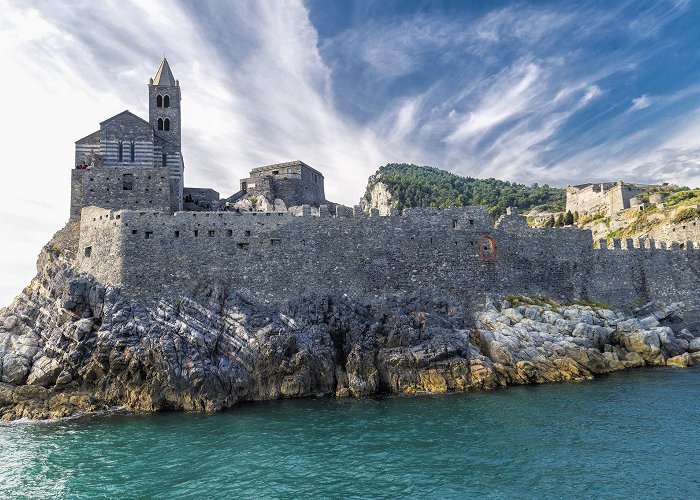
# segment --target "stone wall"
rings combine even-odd
[[[98,167],[89,169],[72,169],[71,186],[71,219],[76,220],[80,215],[80,208],[92,206],[108,209],[117,209],[125,207],[136,210],[145,209],[171,213],[171,183],[168,176],[168,169],[163,167],[155,168]]]
[[[470,207],[461,209],[411,209],[401,216],[365,217],[359,210],[354,217],[318,217],[305,210],[300,218],[287,213],[200,213],[182,212],[172,215],[155,212],[120,211],[111,213],[110,238],[88,232],[81,233],[79,268],[104,281],[116,280],[127,294],[146,297],[171,296],[191,293],[201,287],[217,283],[266,300],[286,299],[310,292],[337,292],[359,297],[384,293],[432,291],[467,302],[486,293],[537,293],[568,300],[587,299],[614,304],[629,304],[650,299],[699,300],[693,281],[698,278],[700,250],[635,248],[632,244],[609,249],[593,249],[590,232],[573,229],[530,229],[518,215],[507,216],[494,228],[484,207]],[[104,255],[101,241],[118,241],[122,252],[121,273],[83,254],[85,247],[92,247],[93,255]],[[87,220],[87,225],[101,221]]]

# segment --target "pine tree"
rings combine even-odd
[[[555,223],[555,227],[562,227],[564,224],[564,215],[561,213],[559,213],[556,219]]]
[[[571,211],[567,211],[565,216],[564,219],[564,225],[572,225],[574,222],[574,216]]]

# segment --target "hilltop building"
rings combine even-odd
[[[651,186],[647,185],[628,183],[618,180],[617,182],[599,183],[589,183],[566,187],[566,211],[577,212],[581,215],[592,215],[596,214],[613,215],[631,207],[631,200],[638,195],[647,191]]]

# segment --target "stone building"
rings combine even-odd
[[[126,110],[100,123],[100,129],[75,142],[75,169],[72,173],[71,206],[71,219],[78,219],[83,206],[98,206],[106,208],[155,209],[173,211],[182,210],[184,162],[181,151],[181,95],[179,81],[175,79],[167,62],[164,58],[154,77],[150,79],[148,86],[149,104],[149,120],[145,120]]]
[[[240,189],[248,195],[263,195],[271,201],[275,199],[282,199],[288,207],[293,206],[309,205],[317,207],[326,203],[324,188],[324,177],[320,172],[301,161],[289,162],[258,167],[250,171],[249,177],[240,181]]]
[[[630,200],[636,196],[647,191],[651,186],[639,184],[626,183],[621,180],[616,182],[602,183],[590,183],[566,187],[566,211],[577,212],[581,215],[589,215],[596,214],[613,215],[631,207]]]

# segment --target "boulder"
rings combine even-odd
[[[689,341],[687,351],[692,353],[696,352],[700,352],[700,336]]]
[[[687,367],[693,365],[693,360],[692,356],[688,353],[683,353],[683,354],[669,358],[666,362],[667,366]]]
[[[62,369],[62,367],[56,359],[46,357],[42,357],[33,365],[26,382],[29,385],[34,385],[46,387],[53,385]]]

